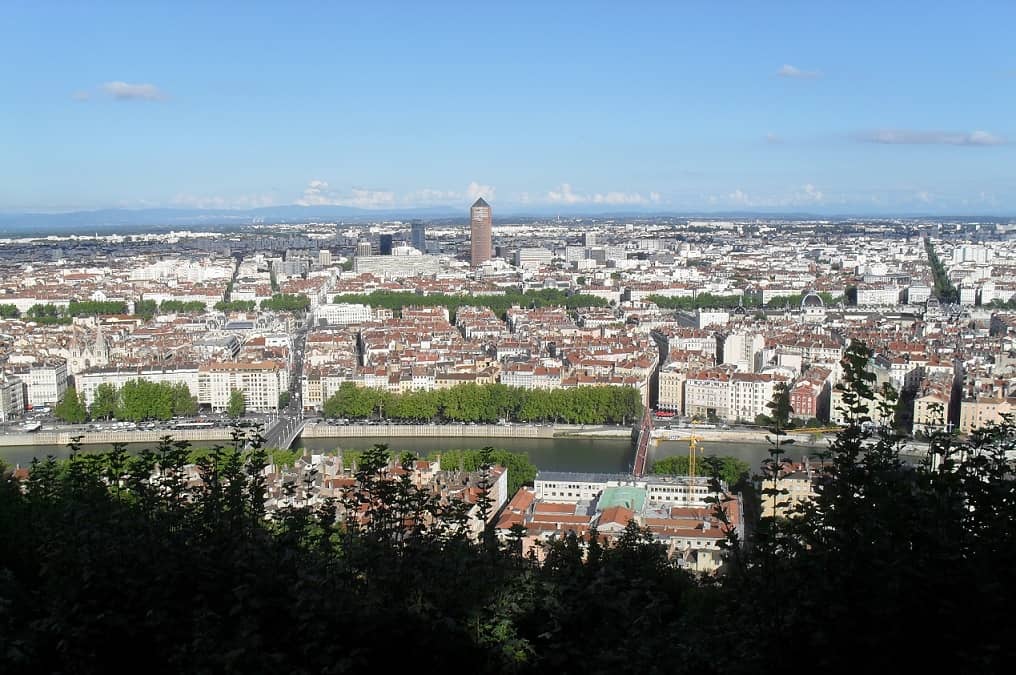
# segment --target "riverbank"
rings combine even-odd
[[[698,429],[685,428],[681,429],[653,429],[652,434],[652,439],[657,442],[666,441],[690,441],[693,435],[699,440],[745,442],[767,442],[767,437],[772,437],[771,433],[763,429],[757,430],[744,430]],[[797,443],[816,445],[822,443],[825,438],[832,438],[835,434],[824,435],[818,433],[792,432],[785,435],[783,439],[789,439]]]
[[[115,443],[156,443],[169,434],[174,440],[199,441],[214,441],[231,440],[231,428],[224,428],[177,430],[94,432],[43,432],[8,434],[0,435],[0,447],[47,446],[66,446],[76,437],[80,438],[81,445],[111,445]]]
[[[598,438],[630,438],[631,427],[591,425],[539,425],[517,424],[505,425],[475,424],[415,425],[392,424],[382,425],[353,424],[341,425],[320,423],[306,425],[301,435],[306,438],[414,437],[525,438],[583,437]],[[78,436],[82,445],[110,445],[114,443],[155,443],[168,434],[174,439],[195,442],[231,440],[232,435],[229,426],[209,429],[191,430],[178,430],[94,432],[50,432],[16,433],[0,435],[0,447],[51,446],[65,446]]]
[[[347,425],[321,424],[307,424],[300,436],[304,438],[415,437],[435,437],[508,438],[553,438],[555,434],[555,427],[551,426],[467,424],[425,425],[391,424],[381,425],[351,424]]]

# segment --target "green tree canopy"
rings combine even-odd
[[[745,461],[729,456],[709,456],[698,459],[700,466],[716,465],[718,476],[730,486],[735,486],[743,479],[747,478],[751,469],[750,465]],[[651,473],[658,475],[666,475],[687,476],[689,472],[689,456],[681,454],[663,458],[653,463],[651,467]]]
[[[84,423],[87,419],[87,410],[81,396],[74,387],[68,387],[59,402],[54,408],[53,412],[56,417],[61,420],[68,423],[77,424]]]
[[[243,391],[238,389],[235,389],[231,391],[227,407],[227,414],[235,418],[242,416],[246,410],[246,403]]]
[[[114,315],[127,314],[127,303],[124,301],[83,301],[71,300],[65,314],[72,317],[87,316]]]
[[[135,303],[135,314],[149,320],[154,317],[158,310],[158,303],[154,300],[140,300]]]
[[[464,384],[442,390],[409,392],[402,394],[393,394],[375,389],[360,387],[346,381],[323,405],[324,416],[331,418],[363,419],[378,415],[409,422],[451,421],[456,422],[495,423],[501,420],[526,422],[547,421],[576,424],[629,424],[643,413],[640,393],[632,387],[606,386],[551,390],[530,390],[508,387],[500,383],[483,385]]]
[[[110,419],[116,416],[119,412],[122,404],[120,398],[119,392],[115,385],[108,383],[102,383],[96,388],[91,409],[91,415],[93,419]]]
[[[229,301],[220,301],[213,306],[217,311],[226,312],[237,312],[252,311],[256,309],[256,301],[250,300],[233,300]]]
[[[260,306],[261,310],[284,312],[299,312],[306,311],[310,305],[310,300],[306,295],[300,294],[275,294],[269,299],[262,300]]]
[[[168,313],[177,313],[190,314],[203,313],[208,311],[206,303],[199,301],[190,301],[164,300],[159,305],[160,311]]]
[[[405,306],[446,307],[453,319],[459,306],[487,307],[503,319],[512,306],[531,307],[563,306],[569,309],[606,306],[607,302],[600,297],[578,293],[569,295],[555,289],[527,290],[524,294],[517,291],[509,291],[501,295],[467,295],[459,296],[443,294],[421,295],[409,292],[394,292],[378,291],[368,294],[342,294],[334,297],[334,303],[368,304],[373,307],[381,307],[400,312]]]

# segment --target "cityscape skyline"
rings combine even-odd
[[[62,7],[14,6],[9,12],[13,33],[0,49],[11,67],[5,74],[5,155],[16,159],[0,169],[0,212],[52,212],[113,208],[247,209],[270,206],[342,206],[376,210],[465,208],[480,195],[496,203],[501,214],[775,212],[827,214],[1006,215],[1016,213],[1016,169],[1011,118],[1016,62],[1005,47],[1016,9],[997,1],[962,12],[906,2],[879,8],[877,23],[864,11],[845,12],[790,3],[776,8],[743,6],[722,16],[705,8],[645,6],[638,11],[606,5],[542,7],[534,23],[535,5],[489,8],[443,3],[440,7],[318,8],[301,13],[263,5],[241,13],[184,3],[192,22],[169,21],[181,5]],[[485,38],[462,60],[459,35],[466,20],[485,25]]]

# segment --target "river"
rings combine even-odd
[[[360,438],[321,438],[297,439],[294,448],[305,448],[317,452],[329,452],[339,448],[362,450],[378,443],[387,443],[389,448],[396,452],[411,451],[425,455],[438,450],[482,447],[486,445],[526,454],[538,468],[550,471],[561,471],[623,473],[630,471],[633,454],[630,440],[621,438],[499,438],[491,439],[451,437],[405,437],[379,438],[364,437]],[[706,441],[700,442],[701,456],[732,456],[745,461],[756,471],[768,454],[770,446],[766,443],[753,442]],[[59,458],[66,458],[70,453],[65,446],[0,446],[0,459],[10,465],[28,465],[34,457],[52,456]],[[664,441],[653,452],[653,459],[688,453],[688,443],[683,441]],[[788,457],[797,461],[806,453],[814,452],[817,448],[795,445],[788,447]],[[84,446],[83,451],[90,452],[108,449],[100,446]],[[129,450],[138,450],[154,444],[129,444]]]

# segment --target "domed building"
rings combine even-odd
[[[803,321],[810,323],[819,323],[824,320],[826,312],[824,302],[820,295],[814,290],[809,290],[802,298],[800,307]]]
[[[801,305],[801,310],[805,310],[808,308],[824,308],[824,302],[820,295],[815,290],[811,290],[802,296]]]

